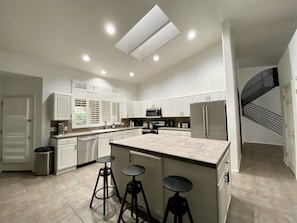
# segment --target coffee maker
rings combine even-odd
[[[64,123],[59,122],[57,126],[58,131],[58,135],[64,135],[65,131],[65,127]]]

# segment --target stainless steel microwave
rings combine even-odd
[[[161,118],[162,116],[161,108],[152,108],[150,109],[146,109],[146,117],[151,118]]]

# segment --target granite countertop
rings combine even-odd
[[[66,133],[62,135],[56,135],[50,136],[53,138],[59,139],[73,137],[83,136],[96,134],[100,134],[114,132],[123,131],[127,130],[138,129],[138,127],[123,127],[119,128],[99,129],[87,131],[78,132]]]
[[[114,141],[109,144],[121,146],[140,152],[148,153],[154,155],[167,157],[210,167],[217,168],[217,167],[230,145],[230,142],[226,141],[186,137],[187,136],[160,135],[156,134],[144,134],[146,135],[138,136],[126,139]]]

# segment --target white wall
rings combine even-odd
[[[258,124],[243,116],[242,117],[242,135],[243,143],[247,142],[254,143],[266,144],[277,145],[283,146],[284,142],[284,137],[263,126]],[[282,115],[282,113],[280,95],[279,87],[275,87],[275,88],[263,95],[259,98],[252,102],[255,104],[259,106],[275,113],[279,115]]]
[[[37,111],[42,116],[41,127],[41,145],[46,145],[49,143],[50,133],[50,102],[49,97],[52,92],[56,92],[71,93],[71,80],[73,79],[88,82],[101,84],[107,87],[115,88],[120,90],[123,100],[136,100],[137,94],[137,88],[133,85],[120,82],[105,78],[97,77],[93,75],[81,72],[82,71],[73,70],[63,67],[54,66],[53,64],[46,63],[35,58],[31,58],[28,56],[24,56],[20,54],[16,54],[0,51],[0,72],[7,72],[24,75],[28,75],[42,78],[42,92],[41,97],[42,109]]]
[[[246,118],[241,115],[242,125],[241,124],[242,132],[242,143],[248,142],[266,144],[279,145],[283,145],[283,136],[279,135],[265,127],[262,126]],[[282,115],[282,109],[280,91],[280,87],[276,87],[252,102],[261,107],[280,115]],[[238,85],[240,96],[244,87],[249,80],[259,73],[263,71],[272,67],[273,66],[264,66],[260,67],[243,68],[239,69],[238,81]]]
[[[225,90],[225,76],[221,41],[196,54],[184,61],[178,64],[148,80],[138,86],[138,100],[144,100],[157,99],[171,97],[214,91]]]
[[[237,59],[234,45],[232,37],[231,29],[229,21],[222,22],[222,41],[223,45],[224,65],[226,76],[225,80],[226,86],[226,95],[227,117],[228,135],[228,139],[231,143],[230,147],[231,153],[231,169],[234,171],[239,171],[241,159],[240,128],[239,108],[238,95],[238,83],[237,79],[238,75]]]

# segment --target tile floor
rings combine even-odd
[[[116,222],[117,217],[117,213],[120,207],[117,203],[110,201],[109,206],[109,213],[104,219],[102,216],[102,203],[99,201],[95,201],[93,210],[89,208],[89,204],[93,188],[97,175],[99,164],[93,164],[88,166],[63,174],[57,176],[53,175],[41,177],[35,176],[31,173],[27,172],[8,172],[0,173],[0,223],[28,223],[65,222],[78,223],[107,222],[112,223]],[[293,175],[285,165],[282,160],[282,148],[274,146],[251,144],[246,144],[243,148],[241,169],[241,173],[232,173],[232,199],[228,216],[227,223],[297,223],[297,184]]]

